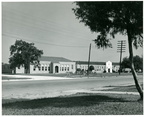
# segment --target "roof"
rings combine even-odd
[[[90,64],[91,66],[91,64],[94,65],[106,65],[106,62],[95,62],[91,61]],[[77,64],[88,64],[88,61],[76,61]],[[115,62],[113,63],[112,61],[112,65],[118,65],[120,64]]]
[[[71,60],[61,57],[52,57],[46,56],[42,56],[38,59],[41,61],[49,61],[54,63],[65,62],[73,62]]]
[[[91,60],[90,64],[97,65],[105,65],[107,63],[103,62],[92,62]],[[76,61],[77,64],[88,64],[88,61]]]
[[[114,65],[119,65],[119,62],[116,63],[116,62],[111,63]]]

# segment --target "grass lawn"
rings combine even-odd
[[[116,91],[129,92],[138,92],[135,85],[131,85],[127,86],[114,86],[115,87],[111,89],[104,89],[104,91]],[[143,82],[141,85],[141,86],[143,90]],[[113,86],[105,86],[108,87],[113,87]]]
[[[28,79],[32,79],[30,78],[18,78],[10,77],[2,76],[2,80],[16,80],[23,79],[21,80]]]
[[[68,96],[59,97],[53,98],[48,98],[31,100],[27,100],[15,102],[7,103],[6,102],[2,104],[2,114],[5,115],[142,115],[143,113],[143,101],[137,101],[139,98],[139,96],[133,95],[129,95],[109,94],[93,94],[79,93],[81,94],[76,94]]]

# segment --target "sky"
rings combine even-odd
[[[34,43],[36,47],[44,52],[43,56],[47,56],[62,57],[69,59],[73,61],[88,61],[89,49],[90,42],[92,45],[91,52],[91,56],[90,60],[92,61],[107,62],[105,61],[120,62],[120,53],[117,52],[117,46],[118,40],[126,40],[126,52],[122,53],[122,57],[128,57],[129,55],[128,51],[127,36],[116,35],[115,39],[111,40],[113,48],[103,49],[98,49],[95,45],[93,41],[97,36],[97,33],[92,33],[88,27],[87,27],[77,19],[72,10],[76,5],[72,2],[68,2],[63,2],[3,2],[2,5],[2,43],[1,41],[2,47],[2,62],[8,63],[10,55],[10,49],[9,51],[10,46],[14,44],[16,40],[21,40]],[[143,56],[143,50],[144,49],[140,48],[136,50],[134,48],[134,55]]]

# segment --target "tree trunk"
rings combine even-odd
[[[29,74],[30,72],[30,63],[27,63],[27,65],[25,65],[25,74]]]
[[[133,46],[131,34],[128,32],[128,37],[129,51],[129,55],[130,53],[129,58],[131,64],[131,68],[132,74],[134,79],[135,85],[140,95],[140,98],[143,99],[143,91],[139,83],[137,78],[137,74],[134,68],[133,57]]]

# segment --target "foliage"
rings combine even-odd
[[[95,39],[94,40],[94,41],[98,48],[102,47],[104,48],[108,47],[112,47],[110,41],[111,37],[114,38],[117,33],[119,33],[123,35],[127,35],[128,39],[129,51],[129,57],[131,69],[136,87],[140,95],[141,99],[143,99],[143,91],[138,81],[136,72],[134,67],[133,52],[133,46],[137,49],[140,45],[142,48],[143,42],[143,35],[142,37],[143,31],[143,1],[119,1],[121,2],[115,1],[109,2],[111,1],[108,2],[76,2],[76,8],[73,9],[74,12],[77,18],[87,26],[89,27],[92,32],[97,32],[98,34],[97,38]]]
[[[121,65],[122,69],[125,68],[131,68],[129,58],[128,57],[124,57],[122,62]]]
[[[124,35],[127,35],[128,31],[127,33],[128,29],[130,33],[132,38],[133,38],[133,43],[136,48],[139,46],[142,46],[143,38],[142,40],[142,36],[143,28],[142,30],[143,22],[143,17],[142,19],[143,13],[143,6],[142,1],[131,1],[125,2],[127,1],[121,2],[116,2],[112,1],[114,2],[76,2],[77,7],[73,9],[74,12],[77,18],[81,20],[79,21],[82,22],[91,29],[92,32],[98,32],[99,34],[95,40],[94,40],[98,48],[103,47],[112,47],[111,43],[110,42],[110,37],[114,38],[115,36],[115,34],[120,33]]]
[[[133,60],[134,58],[133,62],[134,60],[134,66],[136,71],[141,70],[143,70],[143,58],[142,58],[137,55],[135,56],[134,56]],[[123,58],[122,64],[122,68],[131,68],[130,63],[130,61],[128,57],[124,57],[126,58]]]
[[[38,49],[34,46],[34,43],[30,43],[20,40],[16,40],[15,44],[13,45],[11,45],[10,49],[10,53],[11,57],[9,58],[9,62],[11,66],[11,68],[19,67],[18,68],[21,66],[25,67],[26,71],[27,74],[28,70],[27,72],[28,69],[29,71],[30,63],[36,65],[40,64],[39,63],[39,59],[38,61],[39,57],[43,54],[43,51]]]
[[[141,70],[143,71],[143,58],[139,57],[140,56],[135,56],[134,59],[134,63],[135,69],[136,71]]]
[[[94,66],[90,66],[89,69],[90,71],[94,70]]]

